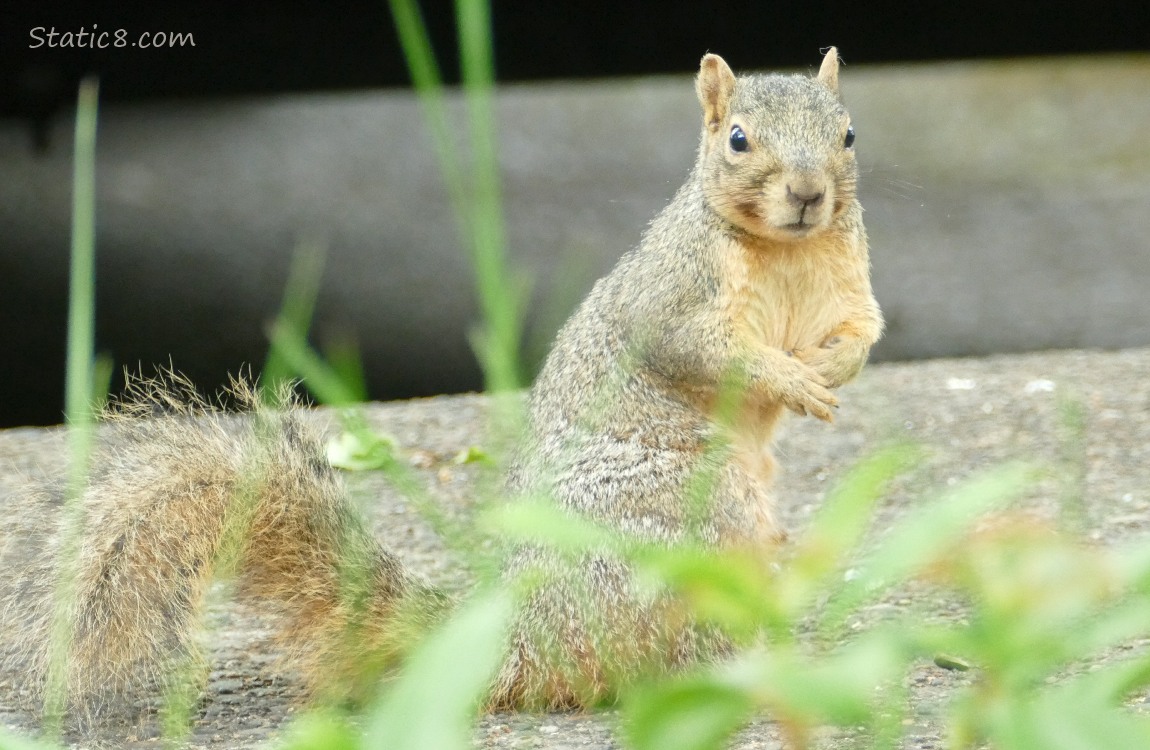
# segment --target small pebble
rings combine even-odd
[[[211,685],[219,694],[227,694],[234,693],[243,688],[243,680],[235,678],[227,678],[214,681]]]

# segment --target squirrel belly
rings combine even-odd
[[[883,326],[871,289],[866,237],[856,196],[854,133],[839,95],[837,50],[830,48],[816,77],[769,75],[736,77],[718,55],[704,56],[695,85],[704,116],[698,156],[686,182],[633,249],[598,283],[563,327],[530,393],[526,434],[506,481],[509,495],[551,496],[564,510],[644,541],[672,544],[693,535],[710,546],[759,550],[765,559],[784,535],[775,515],[770,445],[775,427],[787,411],[831,421],[838,400],[831,390],[857,375]],[[268,411],[242,383],[238,395],[252,412],[242,418],[220,412],[169,384],[141,384],[112,420],[119,424],[117,445],[102,448],[82,501],[86,517],[75,587],[66,681],[73,709],[95,713],[116,700],[164,686],[177,665],[196,662],[198,612],[214,574],[233,571],[238,594],[282,616],[284,649],[321,697],[355,692],[454,608],[451,599],[406,570],[368,531],[324,457],[322,440],[294,410]],[[732,647],[722,632],[692,620],[673,596],[637,585],[625,560],[589,551],[575,564],[544,548],[524,547],[508,552],[506,576],[532,572],[540,581],[516,619],[487,705],[493,708],[550,708],[593,705],[639,677],[723,656]],[[0,601],[0,660],[26,670],[33,695],[46,679],[61,529],[55,530]],[[724,422],[714,412],[734,376],[741,388],[738,414]],[[700,470],[713,477],[702,513],[686,496]],[[728,440],[732,451],[709,451],[716,439]]]

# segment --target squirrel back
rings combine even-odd
[[[850,119],[838,95],[838,52],[831,47],[817,76],[735,76],[716,54],[703,57],[696,85],[704,119],[698,156],[684,186],[608,276],[599,281],[559,334],[530,394],[527,430],[506,482],[509,496],[550,496],[565,511],[644,541],[672,544],[692,538],[716,547],[744,547],[768,560],[784,533],[775,519],[770,441],[785,411],[831,420],[837,401],[831,390],[858,374],[883,325],[871,292]],[[241,385],[253,415],[237,420],[162,387],[143,387],[119,421],[127,434],[126,446],[103,453],[83,500],[87,521],[73,607],[68,682],[76,706],[162,684],[175,662],[195,662],[195,621],[208,584],[219,569],[234,570],[239,593],[264,602],[283,616],[286,645],[321,694],[349,690],[363,661],[385,668],[406,644],[451,610],[452,601],[411,574],[365,530],[323,454],[322,442],[293,411],[268,411]],[[728,653],[725,634],[689,618],[673,595],[637,585],[625,559],[590,550],[575,565],[546,548],[529,546],[508,551],[506,576],[534,573],[539,581],[512,627],[504,665],[492,686],[488,706],[501,708],[586,706],[610,698],[622,683]],[[33,683],[45,675],[55,551],[49,545],[0,612],[4,631],[18,634],[23,644],[0,654],[32,666]],[[739,407],[733,421],[718,420],[714,409],[734,381],[739,384]],[[691,481],[702,472],[711,478],[705,504],[690,502]],[[731,445],[728,451],[709,450],[718,441]]]

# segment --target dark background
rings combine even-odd
[[[1005,3],[980,0],[940,3],[862,2],[765,3],[661,2],[606,4],[498,0],[492,6],[498,80],[512,82],[687,73],[704,51],[717,51],[747,70],[810,65],[816,51],[830,42],[839,46],[847,65],[937,60],[1085,54],[1150,50],[1150,25],[1141,11],[1121,3]],[[385,0],[374,2],[161,2],[104,2],[81,3],[8,3],[0,12],[0,121],[28,132],[22,147],[39,152],[67,150],[71,143],[52,143],[49,125],[69,116],[78,80],[85,74],[99,73],[104,103],[249,97],[267,94],[344,91],[406,86],[407,74]],[[61,411],[66,281],[63,269],[47,274],[0,278],[0,322],[35,327],[42,350],[0,351],[0,426],[58,423]],[[144,31],[191,34],[196,45],[172,50],[30,48],[34,27],[73,32],[99,30],[125,29],[132,40]],[[453,2],[421,3],[447,81],[457,78]],[[371,390],[372,398],[395,398],[435,391],[480,388],[476,367],[456,367],[453,380]],[[98,321],[98,350],[110,319],[106,308]],[[221,372],[236,366],[230,361],[218,364]],[[28,320],[30,309],[47,311]],[[185,354],[181,361],[206,359]]]
[[[747,68],[791,67],[831,40],[843,50],[847,64],[991,57],[1077,54],[1148,49],[1150,26],[1143,7],[1113,2],[1007,2],[984,0],[933,3],[879,2],[683,2],[579,3],[572,0],[496,0],[492,8],[498,78],[503,82],[674,73],[690,70],[703,50],[717,51]],[[104,101],[404,86],[408,80],[385,0],[362,2],[305,0],[301,2],[211,0],[176,2],[8,2],[0,37],[0,115],[37,121],[70,101],[82,73],[99,72]],[[96,26],[101,30],[125,29],[133,39],[140,31],[192,33],[196,47],[131,54],[129,50],[29,49],[34,26],[74,32]],[[456,73],[453,2],[422,2],[424,16],[448,80]]]

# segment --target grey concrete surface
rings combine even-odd
[[[1021,461],[1045,469],[1019,491],[1011,508],[1039,527],[1070,527],[1094,551],[1143,550],[1150,542],[1150,360],[1150,348],[1108,352],[1072,351],[881,364],[866,368],[858,380],[841,389],[842,407],[833,424],[788,417],[776,450],[781,469],[777,485],[780,520],[800,541],[827,495],[861,459],[885,444],[910,442],[920,447],[920,462],[888,486],[873,512],[870,543],[881,544],[890,530],[945,491],[993,467]],[[213,750],[273,748],[287,724],[308,705],[291,660],[278,661],[266,612],[213,596],[204,641],[210,672],[204,700],[193,709],[186,747]],[[393,437],[419,488],[426,489],[440,517],[468,527],[490,479],[479,462],[460,464],[455,457],[472,447],[490,448],[490,400],[481,394],[368,405],[364,412],[370,427]],[[472,582],[460,551],[437,534],[418,502],[401,492],[379,471],[347,473],[349,487],[378,537],[410,567],[436,585],[461,592]],[[25,496],[30,479],[64,476],[68,454],[62,429],[0,430],[0,591],[12,585],[28,545],[28,530],[54,521],[32,509]],[[611,710],[585,713],[502,713],[477,717],[472,746],[487,749],[601,750],[626,747],[618,732],[619,714]],[[910,750],[952,748],[950,711],[988,672],[945,670],[923,657],[905,673],[906,703],[900,747]],[[853,613],[840,637],[904,619],[932,627],[957,627],[973,619],[967,598],[923,580],[901,584]],[[162,745],[154,715],[145,711],[138,721],[108,726],[104,745],[77,739],[71,747],[151,750]],[[0,729],[35,735],[39,726],[15,675],[0,668]],[[1068,666],[1061,678],[1115,666],[1150,653],[1150,634],[1144,631],[1117,646]],[[783,750],[783,726],[768,714],[759,716],[728,746],[733,750]],[[852,727],[825,728],[813,739],[816,750],[857,750],[874,747],[873,738]],[[1132,714],[1150,714],[1150,689],[1137,687],[1124,704]],[[330,409],[314,414],[330,430],[338,424]],[[1080,421],[1068,420],[1067,404],[1081,407]]]
[[[327,245],[327,268],[316,316],[317,337],[354,336],[361,348],[374,398],[453,391],[480,384],[466,334],[476,315],[468,269],[418,104],[405,92],[366,92],[247,100],[175,102],[107,107],[101,114],[98,150],[98,345],[122,365],[171,363],[208,388],[244,362],[262,363],[266,344],[262,327],[277,308],[294,246],[310,237]],[[855,68],[846,49],[842,86],[855,123],[877,294],[889,318],[889,332],[874,354],[880,360],[1065,347],[1119,347],[1150,344],[1146,291],[1150,277],[1150,55]],[[552,332],[592,282],[628,247],[681,183],[693,159],[699,118],[690,77],[505,87],[498,108],[509,244],[515,267],[536,279],[529,351],[540,357]],[[71,171],[69,118],[59,119],[48,153],[34,154],[27,134],[13,123],[0,123],[0,393],[0,424],[17,424],[27,402],[60,399]],[[465,117],[455,106],[462,147]]]

